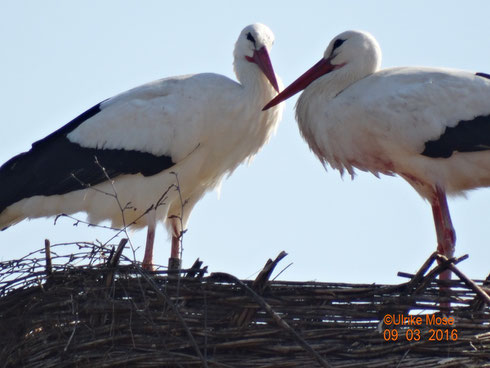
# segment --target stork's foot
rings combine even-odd
[[[445,281],[450,281],[452,276],[452,272],[449,270],[444,270],[439,276],[439,280],[444,282]],[[450,310],[451,303],[449,302],[441,302],[440,305],[442,314],[443,313],[448,314]],[[449,295],[450,288],[447,286],[443,286],[441,285],[439,290],[440,296],[444,296]]]
[[[179,271],[181,268],[181,259],[179,258],[170,257],[168,261],[168,271]]]
[[[449,259],[453,257],[454,251],[454,241],[455,239],[454,230],[448,228],[447,231],[444,231],[445,239],[445,243],[443,244],[439,243],[437,249],[439,253],[445,256]],[[439,281],[451,281],[452,277],[452,273],[451,270],[444,270],[439,276]],[[442,313],[447,314],[449,313],[451,304],[450,302],[441,302],[440,305]],[[440,285],[440,296],[444,295],[449,295],[450,290],[451,289],[447,286]],[[439,265],[442,262],[438,261]]]
[[[449,259],[453,257],[454,252],[455,236],[454,230],[452,229],[444,229],[444,244],[439,243],[437,249],[439,253],[445,256]],[[439,275],[439,281],[451,281],[452,277],[452,272],[448,269],[444,271]],[[451,302],[441,302],[440,305],[442,313],[448,314],[450,310]],[[440,285],[440,295],[449,295],[450,290],[451,289],[447,286]],[[439,265],[442,262],[438,261]]]
[[[145,252],[145,256],[142,263],[142,268],[147,271],[154,271],[155,269],[153,264],[153,260],[152,257],[147,257],[146,253]]]

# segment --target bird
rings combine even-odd
[[[431,205],[437,240],[437,251],[449,258],[454,256],[456,236],[447,201],[447,196],[462,195],[469,190],[490,186],[490,74],[443,68],[421,67],[397,67],[381,69],[381,49],[376,39],[369,32],[349,30],[334,37],[317,63],[293,82],[264,107],[264,111],[303,90],[296,103],[296,117],[301,134],[323,165],[349,174],[353,177],[358,169],[378,176],[382,174],[402,177]],[[447,270],[440,274],[440,280],[449,280],[452,274]]]
[[[148,228],[142,268],[153,270],[153,249],[156,225],[163,222],[172,238],[170,259],[180,259],[180,239],[187,226],[192,209],[206,192],[219,187],[224,177],[231,174],[241,163],[250,161],[274,133],[282,116],[283,105],[265,113],[261,107],[279,92],[283,82],[275,74],[269,55],[274,41],[274,33],[265,25],[256,23],[243,28],[235,44],[233,66],[238,82],[220,74],[206,73],[169,77],[142,85],[100,102],[44,138],[33,143],[29,151],[18,154],[0,167],[0,229],[4,229],[25,219],[86,212],[90,223],[96,224],[106,220],[111,221],[113,227]]]

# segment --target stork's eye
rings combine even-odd
[[[251,41],[254,45],[255,47],[256,42],[254,38],[251,34],[250,32],[248,33],[247,34],[247,40]]]
[[[338,39],[334,42],[332,52],[337,48],[341,46],[345,41],[346,40]]]

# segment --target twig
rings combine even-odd
[[[268,259],[264,267],[259,273],[253,282],[251,288],[257,292],[258,294],[262,294],[267,286],[267,282],[269,279],[276,266],[287,254],[285,251],[281,251],[274,261]],[[242,327],[246,326],[252,319],[256,312],[256,308],[245,308],[242,312],[237,314],[231,318],[232,324]]]
[[[47,277],[51,276],[52,272],[52,264],[50,246],[50,241],[47,239],[45,239],[45,257],[46,263],[45,268]]]
[[[281,270],[272,280],[273,281],[274,281],[285,271],[292,265],[293,265],[293,262],[290,263]]]
[[[486,304],[490,307],[490,296],[479,286],[475,282],[469,278],[454,265],[448,258],[443,255],[438,254],[437,257],[441,262],[449,262],[448,267],[451,271],[455,273],[462,281],[478,295],[479,295]]]
[[[484,302],[480,299],[479,300],[478,295],[477,294],[471,304],[471,308],[476,311],[479,310],[483,310],[485,306]],[[481,288],[488,294],[490,294],[490,287],[489,289],[490,283],[490,273],[483,282]]]
[[[202,275],[201,268],[203,263],[198,257],[191,267],[187,272],[185,276],[187,278],[193,278],[198,277],[196,278],[201,278],[203,274]]]
[[[74,327],[70,336],[63,350],[65,352],[66,352],[73,338],[77,328],[78,324],[78,318],[76,318]],[[76,317],[77,317],[77,313],[75,311],[73,296],[74,295],[71,295],[72,309],[72,314]]]
[[[176,191],[177,191],[179,196],[181,207],[181,211],[180,216],[177,216],[178,219],[180,223],[180,232],[179,236],[180,250],[180,260],[182,260],[183,252],[183,236],[186,231],[184,228],[183,220],[184,214],[184,208],[187,202],[183,200],[182,194],[180,188],[180,184],[179,180],[178,175],[177,173],[173,171],[169,173],[175,176],[176,183],[177,183],[176,187]]]
[[[395,368],[399,368],[401,365],[403,361],[404,361],[408,354],[411,350],[410,348],[406,350],[406,351],[400,360]],[[425,265],[426,264],[422,265],[425,266]],[[436,251],[435,253],[437,253]]]
[[[61,213],[55,217],[54,221],[55,225],[59,218],[64,217],[66,217],[76,222],[72,225],[74,226],[78,226],[78,224],[82,224],[91,227],[106,229],[114,231],[119,231],[122,229],[109,226],[101,225],[96,224],[81,220],[73,216],[63,213]]]
[[[66,345],[65,346],[63,350],[65,352],[66,352],[73,338],[77,328],[77,323],[75,323],[75,325],[69,338]]]
[[[123,251],[126,244],[127,244],[128,240],[127,238],[122,238],[116,250],[108,261],[107,264],[109,271],[106,275],[105,278],[105,284],[107,288],[110,286],[113,280],[114,276],[114,269],[115,267],[118,263]]]
[[[427,271],[432,265],[436,259],[436,257],[438,253],[437,252],[433,252],[430,256],[420,268],[410,281],[406,284],[406,288],[407,292],[413,291],[411,290],[414,289],[417,284],[419,284],[423,277]],[[398,275],[399,277],[401,273],[399,271]]]
[[[124,238],[120,240],[120,242],[112,258],[108,260],[108,267],[114,267],[118,263],[124,249],[124,248],[128,241],[128,239]]]
[[[100,168],[103,172],[108,181],[111,185],[113,192],[113,197],[114,197],[119,208],[121,213],[121,217],[123,225],[123,229],[125,234],[129,241],[132,248],[134,248],[131,241],[128,233],[127,232],[127,226],[124,211],[128,209],[129,207],[128,208],[129,203],[127,204],[123,207],[119,199],[119,197],[116,189],[114,184],[114,180],[110,178],[104,166],[102,166],[98,160],[97,156],[94,156],[95,160],[95,162]]]
[[[262,270],[253,282],[252,287],[262,293],[267,284],[267,281],[274,270],[276,266],[283,258],[287,256],[287,252],[283,251],[282,250],[273,262],[270,258],[266,263],[266,264]]]
[[[71,173],[71,177],[73,177],[77,182],[78,180],[79,184],[87,189],[90,189],[105,195],[112,196],[113,198],[114,194],[107,192],[95,187],[90,184],[84,182],[80,179],[73,173]],[[94,156],[96,164],[97,163],[100,167],[100,165],[97,160],[97,158],[98,157]],[[107,177],[107,173],[105,173],[106,175]]]

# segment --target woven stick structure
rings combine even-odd
[[[400,274],[409,278],[407,282],[396,285],[387,285],[269,281],[276,265],[286,255],[282,253],[274,261],[269,260],[255,281],[239,280],[230,274],[216,273],[204,277],[207,271],[198,260],[191,269],[169,274],[165,269],[150,274],[122,254],[125,240],[111,249],[87,243],[78,243],[74,252],[66,254],[66,245],[50,246],[48,241],[44,250],[29,255],[21,259],[0,263],[0,367],[333,367],[337,368],[372,367],[490,367],[490,308],[487,302],[490,280],[465,280],[465,276],[450,282],[450,295],[440,295],[436,276],[446,268],[457,269],[458,260],[439,259],[440,265],[429,270],[439,255],[433,254],[415,275]],[[452,309],[447,315],[455,319],[454,325],[386,325],[386,315],[395,319],[412,315],[423,319],[441,317],[438,303],[450,300]]]

